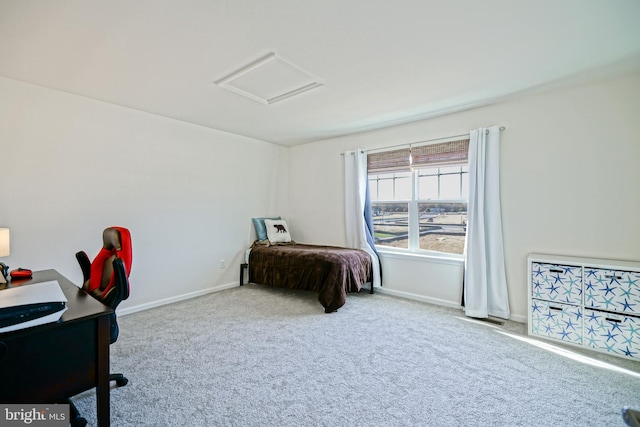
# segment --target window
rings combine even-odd
[[[469,139],[441,143],[368,154],[368,174],[372,203],[373,222],[376,246],[396,248],[413,252],[427,251],[451,254],[462,254],[464,250],[467,217],[468,175],[467,158]]]

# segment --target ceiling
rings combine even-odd
[[[640,0],[319,0],[0,0],[0,76],[14,79],[232,133],[289,146],[404,123],[484,105],[529,91],[559,84],[640,70]],[[283,83],[285,92],[306,85],[306,75],[317,84],[309,90],[276,102],[262,102],[280,93],[269,86],[259,100],[227,88],[221,82],[233,72],[273,53],[281,65],[293,65],[283,76],[246,74],[233,81],[249,87]]]

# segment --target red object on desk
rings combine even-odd
[[[10,272],[10,275],[12,279],[16,279],[31,278],[33,274],[32,270],[28,269],[18,268],[19,269],[15,269]]]

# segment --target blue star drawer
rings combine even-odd
[[[612,260],[555,255],[530,254],[528,258],[528,331],[529,335],[607,353],[612,355],[640,361],[640,262]]]

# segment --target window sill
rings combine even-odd
[[[460,266],[464,265],[464,260],[463,255],[449,254],[441,254],[443,255],[428,253],[421,253],[398,251],[389,250],[377,248],[377,251],[382,258],[401,259],[422,262],[436,263],[454,265]]]

